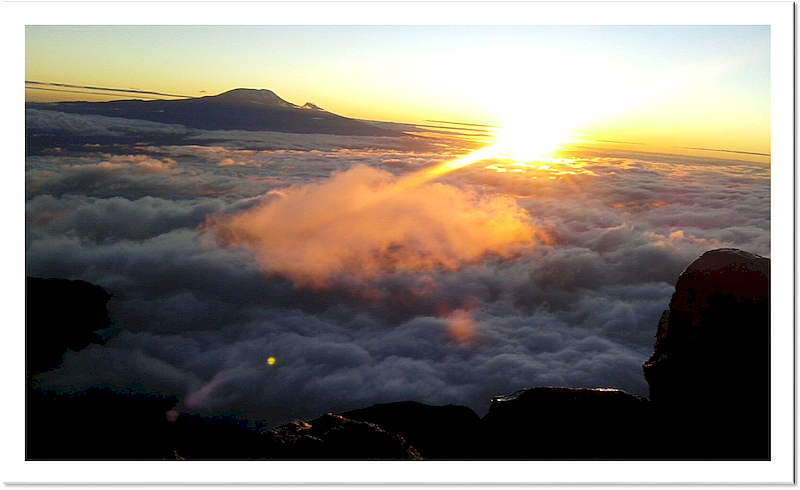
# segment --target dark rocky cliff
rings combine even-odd
[[[27,459],[476,459],[769,459],[769,355],[770,335],[769,298],[769,259],[734,249],[718,249],[703,254],[680,275],[670,304],[658,325],[653,354],[643,367],[651,392],[650,400],[613,389],[536,387],[493,398],[490,410],[482,419],[469,408],[451,405],[435,407],[415,402],[381,404],[340,414],[326,414],[310,422],[296,421],[269,431],[255,431],[240,421],[205,418],[172,412],[177,400],[162,396],[92,390],[75,395],[57,394],[29,388],[26,413]],[[27,349],[28,365],[40,370],[52,369],[66,349],[93,342],[92,332],[108,326],[107,293],[89,284],[69,281],[49,284],[80,290],[95,300],[82,304],[85,318],[75,341],[61,337],[45,359]],[[41,305],[53,295],[38,280],[28,280],[28,333],[54,328],[69,338],[69,330],[55,328],[67,310],[41,316]],[[97,414],[106,414],[101,422]]]
[[[769,259],[735,249],[720,249],[707,252],[691,264],[680,276],[668,310],[663,313],[656,336],[654,353],[644,365],[644,374],[649,384],[658,430],[664,434],[656,449],[665,457],[720,458],[768,459],[769,454],[770,319],[769,284],[770,263]]]
[[[111,322],[105,306],[112,296],[101,287],[82,281],[73,281],[62,279],[45,279],[28,277],[26,281],[26,316],[28,343],[32,344],[30,337],[35,336],[35,348],[26,349],[26,371],[31,373],[51,371],[61,364],[64,353],[68,350],[78,351],[93,343],[101,344],[103,340],[97,331],[107,328]]]
[[[485,459],[568,459],[625,458],[634,459],[648,457],[643,451],[646,441],[647,416],[649,407],[646,399],[613,389],[574,389],[558,387],[539,387],[521,390],[511,395],[493,398],[489,411],[481,421],[483,441],[481,457]]]

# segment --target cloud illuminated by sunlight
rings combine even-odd
[[[357,165],[322,182],[283,189],[264,205],[234,215],[213,217],[206,224],[225,244],[251,246],[259,264],[264,272],[282,275],[303,286],[325,287],[339,274],[362,279],[369,279],[386,273],[437,269],[454,270],[466,263],[479,261],[488,255],[510,257],[539,239],[546,239],[546,235],[532,225],[526,213],[510,197],[481,197],[449,185],[417,182],[412,186],[389,173],[361,165]]]

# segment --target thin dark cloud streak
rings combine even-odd
[[[697,147],[682,147],[680,148],[705,151],[722,152],[738,154],[750,155],[770,157],[772,155],[769,153],[765,153],[742,151],[738,150],[722,149],[717,149]]]
[[[594,142],[609,143],[626,144],[633,145],[637,145],[648,146],[646,145],[648,144],[639,142],[621,141],[616,140],[594,139],[589,139],[588,141]]]
[[[456,128],[445,126],[437,125],[433,125],[417,124],[416,127],[423,128],[427,128],[442,129],[447,130],[451,134],[469,134],[467,133],[460,133],[466,131],[482,134],[493,134],[493,131],[484,129],[474,128]]]
[[[97,95],[112,95],[106,92],[119,92],[127,94],[135,94],[139,96],[157,96],[166,97],[189,98],[191,96],[184,95],[170,94],[152,91],[148,91],[133,89],[125,89],[102,87],[77,85],[51,82],[30,81],[26,79],[25,84],[27,89],[37,89],[44,90],[44,88],[34,87],[27,87],[27,85],[33,85],[49,87],[60,87],[66,89],[74,89],[87,90],[102,91],[103,93]],[[54,91],[59,91],[56,89],[48,89]],[[147,97],[150,98],[158,98],[156,97]],[[61,90],[66,92],[68,90]]]
[[[98,92],[94,92],[83,90],[57,89],[48,88],[40,87],[26,87],[26,90],[32,90],[47,91],[65,93],[83,94],[94,95],[103,95],[103,96],[128,98],[131,96],[128,94],[115,94]],[[141,98],[156,100],[164,100],[159,97],[149,96],[138,96]]]
[[[491,128],[501,128],[501,126],[470,123],[465,123],[449,121],[439,120],[424,120],[427,122],[447,124],[462,126],[471,126]]]

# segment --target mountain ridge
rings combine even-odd
[[[259,104],[271,107],[296,108],[300,107],[282,98],[271,90],[267,89],[241,88],[235,88],[216,95],[208,95],[201,97],[180,100],[197,100],[207,102],[228,103]]]
[[[123,100],[95,102],[26,103],[26,108],[49,110],[74,114],[93,115],[140,120],[166,124],[176,124],[197,130],[222,130],[267,131],[306,134],[328,134],[348,136],[379,136],[402,137],[405,133],[376,126],[360,120],[339,115],[322,109],[310,102],[300,106],[284,100],[270,89],[236,88],[216,95],[172,100]],[[36,133],[27,133],[26,137],[36,137]]]

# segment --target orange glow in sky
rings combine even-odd
[[[571,131],[587,123],[609,114],[630,108],[666,94],[677,86],[676,82],[668,80],[637,85],[631,84],[597,84],[591,92],[577,98],[574,86],[558,87],[557,83],[550,81],[540,84],[540,91],[547,96],[524,98],[511,111],[499,106],[498,111],[505,113],[505,126],[496,134],[494,143],[473,152],[409,176],[400,183],[401,188],[413,187],[448,173],[484,160],[496,158],[521,163],[552,160],[561,144],[571,141]]]
[[[648,145],[713,148],[768,154],[770,150],[769,26],[42,26],[25,27],[25,79],[90,87],[109,87],[199,97],[241,87],[266,88],[298,106],[310,101],[338,114],[362,119],[417,123],[432,119],[501,126],[492,150],[461,158],[435,171],[447,172],[491,155],[523,162],[551,154],[560,144],[574,140],[578,130],[589,138],[630,141]],[[26,101],[120,99],[120,94],[57,92],[40,88],[26,89]]]

